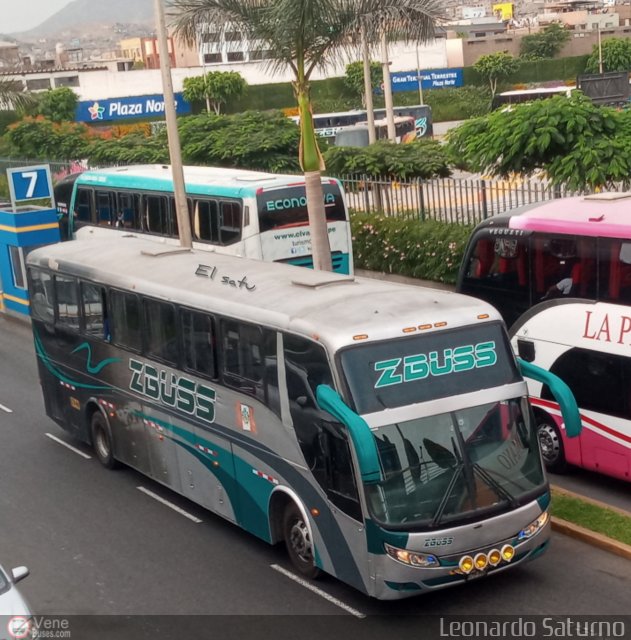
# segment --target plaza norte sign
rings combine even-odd
[[[459,87],[463,86],[463,68],[448,68],[446,69],[437,69],[420,71],[421,79],[421,86],[423,90],[451,87]],[[418,72],[415,71],[391,73],[392,92],[418,91]]]
[[[96,124],[121,120],[156,117],[161,119],[165,114],[164,96],[160,94],[128,97],[100,100],[82,101],[78,103],[75,116],[75,121]],[[181,115],[191,113],[191,105],[185,101],[181,93],[175,93],[176,114]]]

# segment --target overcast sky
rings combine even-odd
[[[37,26],[60,9],[71,2],[71,0],[0,0],[0,32],[5,34],[15,32],[27,30]]]

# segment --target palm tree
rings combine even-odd
[[[19,111],[30,105],[35,101],[31,94],[26,93],[21,89],[17,89],[17,84],[15,80],[4,78],[0,78],[0,110],[7,110],[11,109]]]
[[[274,72],[289,66],[294,76],[293,87],[299,109],[301,134],[300,149],[300,163],[304,172],[314,265],[316,269],[332,270],[320,172],[325,168],[314,131],[310,94],[310,79],[314,70],[339,62],[341,52],[349,56],[359,49],[359,36],[363,27],[368,43],[378,43],[383,33],[394,34],[399,38],[421,42],[429,41],[434,36],[434,24],[441,14],[440,0],[170,0],[171,13],[177,33],[191,44],[197,42],[203,27],[211,24],[216,32],[240,30],[251,42],[256,41],[264,48],[273,52],[269,67]]]

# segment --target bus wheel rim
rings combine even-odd
[[[312,557],[311,543],[308,530],[306,525],[302,520],[298,520],[291,527],[289,538],[291,546],[294,551],[301,561],[308,563],[312,562]]]
[[[538,434],[543,459],[549,462],[553,462],[558,458],[560,450],[559,439],[553,427],[547,424],[539,425]]]
[[[102,428],[98,428],[96,436],[96,446],[97,452],[101,458],[105,459],[109,457],[109,448],[104,430]]]

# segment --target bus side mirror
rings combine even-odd
[[[524,377],[528,377],[547,385],[560,407],[565,425],[566,433],[568,437],[575,437],[581,434],[582,424],[577,404],[573,394],[571,390],[566,383],[557,376],[546,370],[517,357],[517,362]]]

